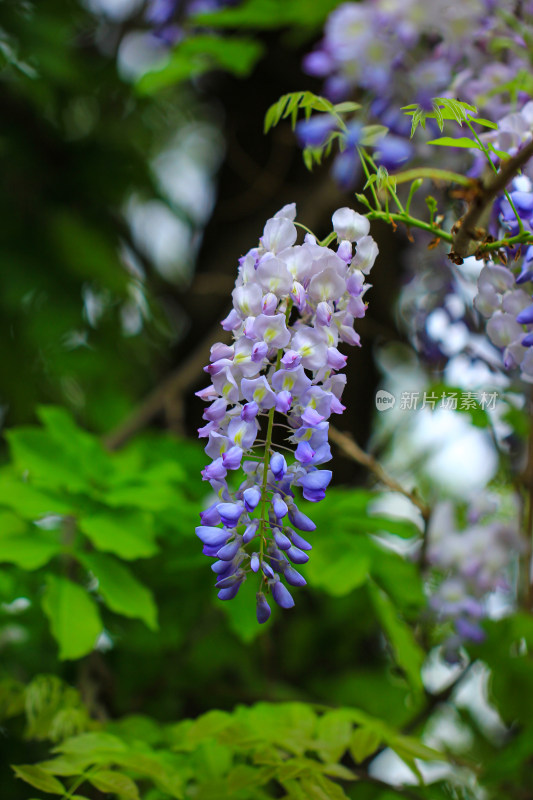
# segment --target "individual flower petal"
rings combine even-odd
[[[222,461],[225,468],[232,470],[238,469],[241,463],[243,452],[241,448],[236,446],[234,446],[222,454]]]
[[[304,514],[294,505],[289,508],[289,518],[292,525],[300,530],[308,532],[316,530],[316,524]]]
[[[249,524],[246,528],[243,534],[242,541],[243,539],[243,544],[248,544],[255,536],[257,532],[259,521],[256,520]]]
[[[305,563],[309,560],[309,556],[298,548],[292,545],[287,551],[287,555],[294,563],[301,564]]]
[[[272,594],[274,599],[278,605],[282,608],[287,609],[291,608],[295,605],[292,597],[290,593],[282,583],[278,579],[272,586]]]
[[[235,527],[244,512],[244,509],[242,505],[235,503],[219,503],[216,507],[222,521],[222,523],[228,527]]]
[[[271,292],[279,298],[288,295],[292,287],[293,281],[292,277],[283,261],[277,258],[269,258],[261,262],[257,268],[256,273],[256,277],[265,292]]]
[[[244,451],[248,450],[254,443],[257,433],[257,422],[254,420],[248,422],[239,418],[235,418],[229,423],[228,430],[228,436],[230,440]]]
[[[296,532],[289,529],[290,533],[290,538],[295,547],[299,548],[301,550],[308,551],[312,549],[312,545],[308,542]]]
[[[203,543],[211,547],[215,547],[223,545],[227,540],[230,534],[226,529],[210,526],[198,526],[195,530],[196,534]]]
[[[326,302],[335,302],[343,295],[346,290],[346,282],[344,278],[340,276],[336,270],[328,268],[315,275],[311,280],[308,289],[308,296],[317,303]]]
[[[317,330],[311,329],[306,330],[300,329],[293,335],[291,343],[291,349],[296,351],[301,355],[303,367],[313,370],[318,369],[325,363],[327,354],[327,347],[320,334]]]
[[[306,585],[306,580],[297,570],[290,566],[288,566],[284,571],[283,576],[288,583],[293,586],[297,587],[301,587]]]
[[[259,592],[256,596],[256,616],[259,624],[263,624],[267,622],[271,614],[271,610],[269,605],[263,593]]]
[[[275,516],[279,520],[286,516],[288,512],[288,506],[279,494],[274,494],[272,500],[272,506]]]
[[[217,557],[221,560],[228,561],[232,561],[241,547],[242,541],[242,537],[237,537],[234,541],[227,544],[220,548],[217,553]]]
[[[290,392],[286,391],[281,391],[276,396],[276,400],[275,407],[278,412],[282,414],[287,414],[291,406],[292,402],[292,396]]]
[[[275,529],[274,534],[274,538],[277,545],[281,550],[288,550],[292,545],[291,540],[282,532],[278,529]]]
[[[273,253],[277,253],[291,246],[295,243],[297,236],[296,228],[291,220],[284,217],[277,217],[267,221],[261,241],[265,249]]]
[[[277,481],[281,480],[287,472],[287,464],[285,459],[283,455],[277,452],[274,452],[270,460],[270,468],[274,476]]]
[[[255,510],[259,503],[261,499],[261,491],[256,485],[247,489],[243,493],[243,500],[245,505],[246,511],[250,513]]]
[[[253,326],[256,337],[262,340],[270,347],[274,347],[279,350],[284,347],[289,343],[291,336],[286,326],[285,315],[281,314],[267,315],[261,314],[256,318]]]
[[[245,285],[237,287],[232,291],[233,304],[240,316],[244,319],[250,316],[255,316],[262,312],[263,293],[260,286],[254,283],[249,283]]]
[[[242,420],[249,422],[253,420],[257,415],[259,411],[259,405],[254,401],[249,402],[244,405],[240,415]]]
[[[254,379],[243,379],[241,382],[241,390],[244,398],[257,404],[260,409],[267,410],[276,405],[276,396],[270,387],[264,375]]]
[[[221,589],[217,595],[219,599],[224,601],[233,599],[239,591],[241,584],[242,586],[242,581],[234,583],[234,585],[228,588]]]
[[[370,224],[367,218],[347,207],[344,207],[337,210],[332,217],[333,228],[340,240],[347,240],[351,242],[356,241],[369,234]]]

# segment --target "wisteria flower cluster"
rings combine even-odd
[[[488,261],[479,275],[474,305],[481,315],[488,320],[486,330],[490,341],[503,352],[503,365],[506,370],[520,369],[520,377],[527,382],[533,383],[533,246],[529,245],[525,251],[508,248],[507,265],[501,265]],[[495,202],[492,215],[491,232],[498,237],[518,234],[520,224],[524,230],[533,231],[533,195],[531,178],[524,174],[514,180],[507,197],[499,196]],[[513,114],[503,119],[503,129],[497,133],[501,145],[505,143],[513,154],[532,137],[531,126],[533,122],[533,102],[527,104],[522,113]],[[527,164],[524,172],[531,170],[531,165]]]
[[[487,494],[469,505],[466,517],[466,526],[464,530],[459,529],[452,502],[446,501],[437,504],[433,512],[428,531],[429,545],[427,555],[429,564],[444,574],[444,578],[430,597],[430,607],[441,622],[453,622],[455,632],[445,645],[450,655],[459,648],[464,641],[479,642],[484,640],[484,632],[480,623],[487,615],[487,600],[490,594],[498,590],[509,591],[509,583],[505,576],[509,569],[513,554],[520,550],[520,538],[516,525],[498,518],[502,506],[498,497]]]
[[[344,412],[341,397],[347,377],[340,372],[348,358],[339,351],[338,344],[360,345],[353,321],[365,315],[364,295],[369,286],[365,280],[379,252],[365,217],[348,208],[337,209],[332,218],[338,248],[320,245],[309,232],[302,244],[297,244],[296,206],[291,203],[267,221],[259,244],[240,259],[238,277],[232,294],[233,308],[221,325],[233,334],[233,344],[216,343],[211,350],[211,363],[205,368],[213,383],[196,394],[210,403],[203,415],[207,423],[198,434],[209,439],[205,451],[212,461],[201,473],[219,497],[201,516],[202,524],[196,530],[206,555],[217,559],[212,566],[220,600],[233,599],[249,573],[259,573],[260,585],[257,595],[257,619],[263,624],[272,613],[266,597],[270,592],[277,604],[286,609],[295,604],[286,584],[299,587],[307,583],[295,567],[308,561],[311,545],[302,535],[317,527],[297,506],[297,494],[314,503],[322,500],[333,473],[319,467],[331,459],[328,437],[328,417]],[[241,467],[245,479],[233,490],[229,475]],[[285,432],[284,444],[274,445],[273,430]]]
[[[471,78],[476,78],[476,97],[494,89],[495,77],[484,74],[483,67],[494,64],[494,55],[490,48],[491,37],[506,33],[513,45],[508,60],[508,72],[498,74],[498,88],[516,73],[516,68],[527,63],[528,56],[525,38],[509,30],[503,14],[516,13],[512,0],[496,3],[491,0],[467,0],[462,3],[445,0],[437,5],[419,0],[368,0],[364,2],[345,2],[333,11],[326,22],[324,38],[317,48],[305,58],[304,67],[311,74],[326,78],[325,92],[333,99],[344,99],[354,87],[363,88],[380,98],[380,104],[394,97],[398,100],[409,90],[411,98],[423,105],[433,97],[449,89],[453,81],[466,85]],[[522,25],[530,24],[530,4],[522,10]]]
[[[446,1],[437,5],[417,0],[366,0],[341,4],[330,15],[326,23],[322,43],[304,59],[304,71],[325,79],[324,94],[335,102],[347,99],[354,90],[364,94],[368,102],[368,116],[386,126],[390,133],[380,141],[374,159],[388,169],[395,169],[424,150],[424,141],[410,140],[411,120],[402,112],[402,106],[414,102],[425,111],[431,111],[433,97],[454,97],[475,105],[484,114],[496,119],[520,107],[530,99],[525,90],[513,94],[508,87],[519,73],[528,73],[531,68],[531,54],[527,42],[533,33],[533,9],[530,3],[521,4],[519,17],[512,1],[495,3],[491,0],[470,0],[460,3]],[[356,117],[337,133],[343,143],[342,151],[335,158],[331,172],[342,187],[355,186],[362,174],[357,152],[362,126]],[[300,143],[304,146],[319,146],[336,126],[334,119],[323,115],[301,122],[298,131]],[[493,45],[495,40],[504,43],[499,61],[495,60]],[[427,124],[438,135],[436,124],[430,119]],[[454,159],[456,154],[445,153],[444,157]],[[510,27],[509,18],[516,20]]]
[[[530,271],[530,262],[525,262],[523,271],[516,278],[507,267],[490,263],[484,266],[478,280],[478,293],[474,299],[475,308],[487,319],[487,334],[494,345],[503,350],[503,366],[507,369],[520,368],[522,380],[533,383],[533,306],[531,294],[515,284],[525,282],[529,283],[533,275]]]

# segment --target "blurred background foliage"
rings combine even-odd
[[[0,686],[0,782],[3,800],[57,795],[88,765],[103,764],[92,781],[67,796],[138,798],[134,776],[146,800],[183,796],[189,781],[195,798],[280,796],[275,774],[290,798],[393,798],[399,795],[379,778],[349,784],[341,758],[349,747],[353,767],[379,750],[395,754],[416,773],[415,758],[433,758],[420,741],[397,736],[419,733],[438,703],[422,686],[420,669],[432,642],[423,620],[424,590],[416,568],[399,554],[419,532],[421,521],[371,509],[380,494],[363,488],[362,470],[339,456],[333,470],[340,484],[313,513],[318,525],[307,573],[310,588],[299,593],[297,609],[259,630],[247,585],[231,605],[214,601],[211,575],[192,532],[208,493],[199,476],[206,457],[194,438],[202,410],[193,392],[205,385],[201,370],[227,308],[238,257],[256,241],[266,218],[287,202],[297,201],[300,219],[321,236],[329,231],[331,210],[347,202],[325,171],[307,174],[287,125],[263,137],[263,113],[281,94],[302,88],[301,55],[316,38],[336,0],[251,0],[216,10],[175,8],[181,32],[173,44],[153,20],[154,2],[5,0],[0,6],[0,154],[3,170],[0,299],[1,405],[6,432],[0,476],[0,647],[3,677]],[[392,311],[402,274],[398,243],[376,228],[382,255],[374,271],[371,311],[360,327],[364,348],[350,356],[345,425],[363,445],[368,440],[379,369],[374,360],[376,343],[401,340]],[[497,736],[464,702],[453,709],[457,729],[468,730],[474,757],[494,752]],[[520,706],[522,761],[494,766],[494,782],[527,780],[525,765],[532,735],[528,705]],[[514,629],[496,624],[499,650],[479,648],[485,662],[509,659],[510,642],[533,639],[530,622],[517,616]],[[330,771],[315,774],[309,763],[279,775],[279,748],[299,757],[304,738]],[[273,721],[269,707],[239,711],[235,722],[214,712],[192,729],[180,719],[263,701],[284,702]],[[49,760],[51,743],[62,746],[58,768],[21,770],[17,781],[8,765]],[[431,791],[411,789],[410,797],[470,796],[436,781]],[[532,683],[526,656],[512,663],[526,699]],[[360,709],[359,716],[317,717],[323,704]],[[258,784],[254,735],[275,762],[263,764]],[[494,687],[501,711],[510,700],[506,683]]]

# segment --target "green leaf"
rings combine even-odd
[[[467,137],[441,137],[430,141],[426,144],[452,147],[481,150],[482,149],[476,141]]]
[[[17,777],[28,783],[33,787],[42,791],[63,796],[66,790],[58,779],[49,774],[37,765],[17,765],[12,767]]]
[[[447,761],[448,757],[444,754],[434,749],[429,747],[419,740],[415,738],[398,734],[387,738],[387,744],[402,758],[409,760],[415,758],[425,760],[442,760]]]
[[[115,794],[125,800],[140,800],[139,792],[135,783],[130,777],[121,773],[110,770],[99,770],[101,771],[89,773],[86,779],[101,792]]]
[[[352,734],[349,744],[349,750],[356,763],[360,763],[375,752],[379,747],[383,739],[381,733],[373,729],[364,727],[359,727]]]
[[[13,563],[25,570],[33,570],[42,567],[53,557],[63,550],[57,531],[41,531],[35,526],[29,524],[10,512],[0,510],[0,562]]]
[[[281,4],[278,0],[246,0],[234,7],[224,8],[218,11],[196,14],[192,19],[193,23],[219,28],[241,28],[255,30],[266,30],[294,26],[299,33],[304,28],[320,28],[330,11],[338,4],[338,0],[321,0],[310,3],[305,0],[287,0]]]
[[[127,506],[147,511],[159,511],[171,508],[175,508],[177,499],[176,487],[162,483],[144,483],[140,483],[116,487],[101,493],[100,498],[106,505],[114,508]]]
[[[109,754],[127,752],[128,748],[122,740],[111,734],[101,731],[81,734],[77,736],[69,738],[54,748],[54,752],[90,757],[96,764],[98,758],[109,759]]]
[[[54,775],[58,775],[68,777],[82,774],[89,763],[87,757],[77,756],[79,757],[70,756],[64,757],[60,756],[51,760],[40,763],[40,767],[48,773]]]
[[[313,557],[306,566],[306,576],[311,586],[322,589],[336,597],[341,597],[348,594],[361,585],[367,580],[371,562],[370,552],[371,548],[367,543],[366,539],[343,533],[335,533],[327,538],[321,538],[313,542]]]
[[[487,127],[491,129],[498,129],[498,125],[495,123],[487,119],[478,117],[476,118],[472,118],[471,121],[472,123],[480,125]]]
[[[194,752],[193,759],[197,773],[204,779],[211,780],[216,780],[227,774],[233,763],[233,752],[234,748],[213,740],[210,740],[200,743]]]
[[[191,745],[195,745],[197,742],[214,737],[227,728],[232,722],[232,716],[227,712],[216,709],[213,709],[198,717],[187,729],[184,743],[187,749],[191,749]]]
[[[64,407],[50,406],[38,406],[37,413],[47,431],[56,441],[71,457],[77,461],[79,471],[88,477],[95,477],[100,480],[111,472],[111,457],[104,449],[100,441],[97,437],[81,428],[77,425],[69,412]]]
[[[361,105],[358,103],[350,101],[346,101],[334,105],[334,109],[336,113],[348,113],[353,112],[361,108]],[[366,126],[369,127],[382,127],[385,131],[389,129],[382,126]]]
[[[325,98],[308,91],[301,91],[284,95],[266,111],[264,126],[264,132],[267,133],[270,128],[276,126],[280,120],[292,116],[293,128],[296,118],[296,114],[299,109],[304,109],[308,116],[312,111],[327,112],[332,113],[334,109],[333,104]]]
[[[326,712],[318,719],[316,736],[319,741],[316,746],[317,751],[321,759],[326,762],[334,762],[339,761],[342,755],[348,748],[352,733],[352,723],[350,715],[341,709]]]
[[[304,792],[304,796],[309,800],[348,800],[348,797],[340,785],[331,781],[323,775],[318,775],[310,779],[305,778],[301,780],[300,785]]]
[[[404,671],[407,679],[413,690],[418,693],[424,692],[421,676],[421,668],[425,658],[425,653],[416,641],[410,627],[398,616],[394,605],[386,593],[370,580],[368,586],[371,598],[378,617],[391,644],[395,659],[400,668]]]
[[[62,547],[59,541],[54,541],[36,533],[33,535],[0,538],[0,562],[6,562],[15,564],[22,569],[30,571],[41,568],[62,551]]]
[[[0,548],[3,540],[15,537],[24,536],[28,530],[28,524],[16,515],[8,511],[0,510]]]
[[[91,652],[102,629],[102,625],[97,607],[82,587],[65,578],[61,578],[53,575],[48,575],[46,588],[42,598],[43,609],[49,619],[52,632],[59,645],[59,654],[61,659],[77,659]]]
[[[40,489],[21,479],[16,479],[4,472],[0,477],[0,503],[12,509],[25,519],[30,520],[53,514],[69,514],[73,508],[66,498],[47,490]]]
[[[263,45],[254,39],[241,37],[221,37],[214,34],[202,34],[194,36],[189,36],[176,46],[169,59],[164,65],[143,75],[136,86],[141,94],[150,94],[213,69],[222,69],[241,77],[248,75],[263,52]]]
[[[129,569],[111,556],[93,552],[80,555],[79,560],[94,574],[98,581],[98,591],[102,596],[106,604],[111,610],[124,616],[142,619],[151,630],[157,630],[157,610],[152,594],[149,589],[139,582]]]
[[[33,427],[20,427],[6,432],[6,437],[9,443],[13,460],[20,471],[27,473],[29,480],[37,480],[45,486],[54,487],[64,487],[72,491],[87,491],[87,482],[81,474],[79,461],[58,445],[56,440],[49,432]]]
[[[158,547],[154,540],[154,530],[152,517],[149,513],[121,510],[110,512],[101,512],[82,517],[79,522],[79,527],[88,537],[96,548],[105,552],[110,552],[127,560],[132,560],[153,555],[158,551]]]
[[[404,612],[411,612],[418,613],[426,604],[423,582],[416,564],[407,560],[397,553],[376,543],[375,542],[376,552],[372,560],[371,575],[386,592],[400,611]]]
[[[254,767],[244,764],[239,764],[231,769],[228,773],[227,778],[228,791],[233,794],[244,789],[250,790],[268,783],[276,775],[276,768],[264,766],[262,767]]]
[[[504,161],[509,159],[510,157],[509,153],[496,148],[492,142],[487,143],[487,149],[496,155]]]

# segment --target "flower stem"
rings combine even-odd
[[[261,491],[261,501],[260,524],[259,534],[260,542],[260,562],[263,562],[264,549],[266,542],[266,521],[265,514],[267,505],[270,501],[267,496],[268,478],[268,471],[271,453],[272,438],[274,423],[275,405],[269,411],[267,428],[264,448],[263,471]],[[283,352],[283,347],[277,351],[275,367],[275,371],[279,371]],[[289,319],[292,308],[292,301],[288,300],[285,316],[286,325]]]

